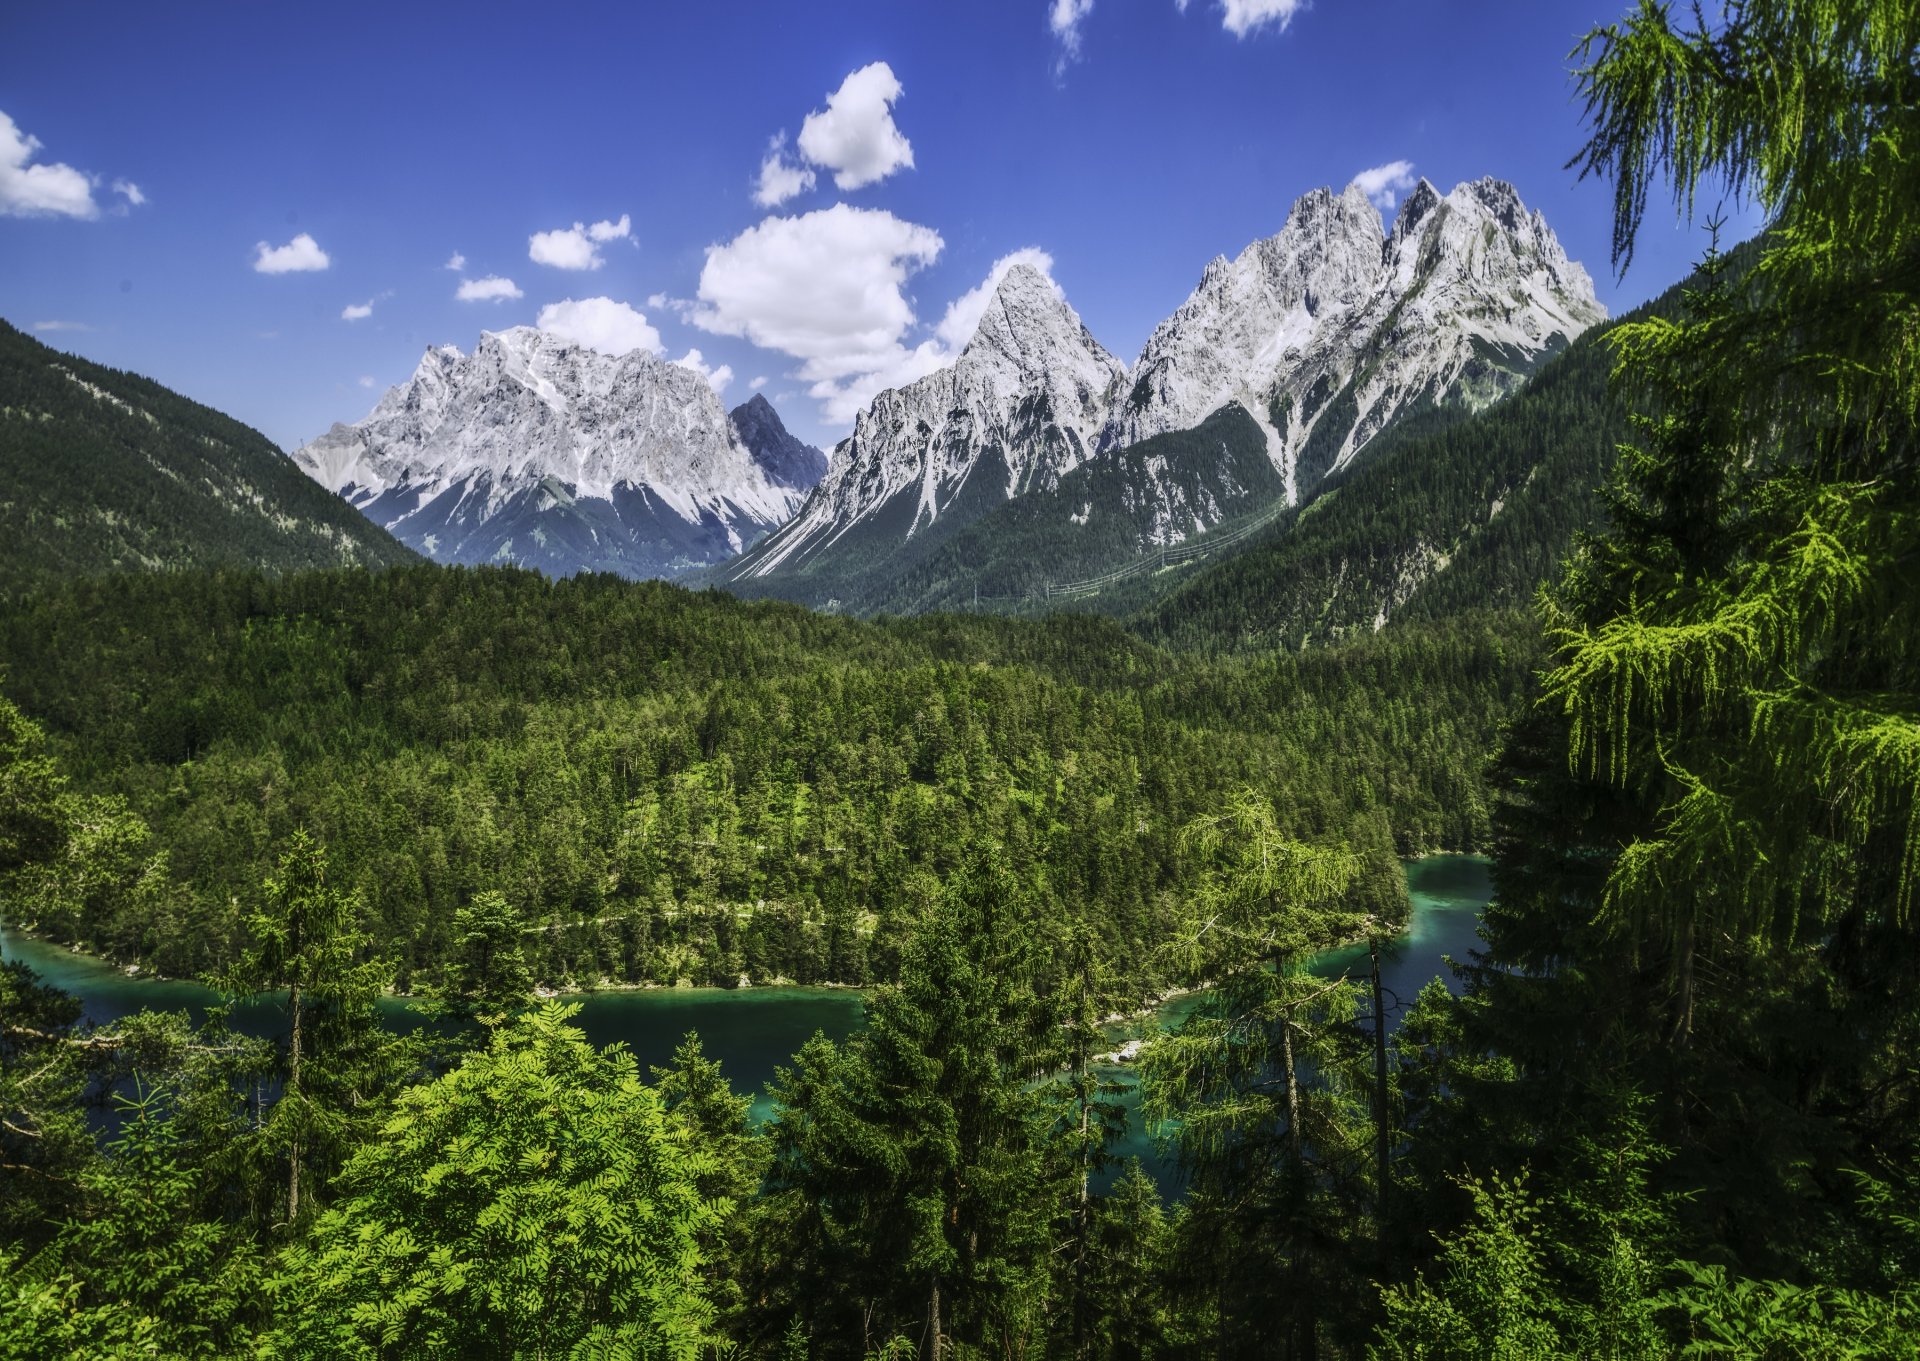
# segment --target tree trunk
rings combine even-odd
[[[1072,1353],[1078,1359],[1086,1355],[1085,1321],[1086,1315],[1086,1259],[1090,1204],[1090,1146],[1088,1140],[1091,1102],[1085,1090],[1086,1074],[1083,1066],[1080,1120],[1080,1181],[1077,1213],[1074,1269],[1075,1295],[1073,1302]]]
[[[1300,1123],[1300,1098],[1292,1038],[1293,1025],[1290,1011],[1282,1018],[1283,1065],[1285,1069],[1286,1096],[1289,1124],[1289,1146],[1296,1165],[1302,1160],[1303,1144]]]
[[[930,1292],[926,1341],[922,1354],[929,1361],[938,1361],[941,1354],[941,1311],[940,1282],[937,1274],[933,1280]]]
[[[1374,1029],[1376,1155],[1378,1184],[1376,1207],[1377,1232],[1383,1246],[1385,1241],[1388,1196],[1390,1184],[1389,1167],[1390,1144],[1389,1121],[1388,1063],[1378,937],[1369,936]]]
[[[1674,1028],[1674,1040],[1677,1048],[1684,1050],[1689,1047],[1693,1015],[1695,932],[1693,921],[1689,920],[1683,929],[1678,966],[1678,987]]]
[[[297,981],[290,986],[291,1032],[289,1074],[286,1096],[297,1100],[300,1093],[302,1050],[302,1016],[300,987]],[[301,1159],[301,1144],[297,1126],[289,1150],[289,1189],[287,1221],[290,1227],[296,1223],[299,1209]],[[297,1106],[295,1110],[295,1121],[301,1119]]]

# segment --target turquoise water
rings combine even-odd
[[[1390,1034],[1422,989],[1437,976],[1455,993],[1460,986],[1445,962],[1450,958],[1464,962],[1477,945],[1480,914],[1492,897],[1488,860],[1478,856],[1440,855],[1404,862],[1412,908],[1408,931],[1381,951],[1382,989]],[[1130,1088],[1119,1099],[1128,1112],[1128,1130],[1112,1149],[1122,1164],[1102,1180],[1109,1185],[1127,1160],[1138,1158],[1165,1188],[1176,1185],[1179,1173],[1171,1159],[1163,1157],[1138,1115],[1139,1095],[1129,1068],[1108,1069],[1106,1075]],[[1363,984],[1370,978],[1368,947],[1358,944],[1322,954],[1311,967],[1314,974],[1331,979],[1345,975]],[[1184,998],[1164,1006],[1156,1017],[1161,1028],[1171,1029],[1195,1006],[1197,998]]]
[[[593,993],[570,998],[582,1007],[576,1021],[596,1046],[624,1042],[644,1065],[665,1064],[686,1031],[698,1031],[708,1056],[719,1059],[736,1090],[754,1092],[756,1117],[768,1114],[767,1086],[775,1072],[817,1030],[838,1041],[853,1032],[861,1022],[864,1004],[858,991],[811,988],[758,988],[737,990],[646,990]],[[1439,855],[1406,863],[1413,912],[1409,932],[1383,954],[1382,971],[1391,1024],[1431,978],[1443,976],[1453,985],[1443,957],[1463,958],[1475,945],[1479,913],[1491,896],[1487,862],[1476,857]],[[22,959],[48,982],[80,997],[86,1018],[100,1024],[139,1009],[186,1010],[198,1017],[218,998],[196,982],[134,979],[95,959],[0,929],[0,957]],[[261,1001],[234,1011],[235,1026],[254,1034],[274,1033],[284,1025],[284,1015],[272,1001]],[[1315,970],[1326,976],[1367,976],[1366,948],[1356,947],[1324,955]],[[1161,1176],[1167,1174],[1139,1120],[1133,1120],[1117,1152],[1123,1158],[1139,1157]],[[382,1004],[398,1029],[418,1024],[418,1016],[396,999]],[[1160,1012],[1161,1025],[1172,1025],[1193,1003],[1174,1002]],[[1130,1070],[1116,1067],[1109,1075],[1131,1084]],[[1131,1089],[1123,1099],[1131,1116],[1138,1097]]]

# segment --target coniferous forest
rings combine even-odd
[[[279,1007],[276,1033],[152,1010],[97,1024],[18,959],[0,965],[0,1357],[1535,1358],[1887,1358],[1920,1355],[1920,163],[1920,8],[1910,0],[1742,0],[1696,12],[1643,0],[1574,53],[1588,137],[1571,166],[1610,187],[1616,265],[1665,211],[1738,193],[1765,211],[1764,235],[1738,251],[1710,228],[1684,290],[1562,357],[1480,446],[1465,416],[1425,432],[1511,492],[1525,449],[1570,428],[1561,499],[1533,504],[1381,627],[1338,613],[1302,624],[1295,576],[1328,568],[1277,537],[1136,616],[850,618],[661,584],[392,561],[330,567],[218,557],[164,572],[21,573],[0,599],[0,887],[9,924],[112,961]],[[665,1066],[588,1043],[566,992],[615,985],[757,986],[777,981],[865,987],[861,1028],[806,1041],[781,1070],[764,1120],[692,1033]],[[1331,946],[1386,947],[1408,918],[1400,858],[1444,849],[1488,854],[1496,890],[1474,952],[1386,1023],[1379,987],[1307,967]],[[1138,1054],[1139,1105],[1175,1173],[1121,1161],[1111,1025],[1179,989],[1192,1002]],[[1311,514],[1340,518],[1318,555],[1362,536],[1361,467]],[[1528,562],[1590,508],[1561,562]],[[116,534],[107,568],[159,541]],[[389,1024],[396,993],[426,1024]]]

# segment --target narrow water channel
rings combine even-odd
[[[643,990],[594,993],[573,998],[583,1006],[576,1020],[594,1044],[626,1043],[643,1065],[665,1064],[686,1031],[699,1031],[707,1056],[719,1059],[736,1090],[755,1094],[755,1118],[764,1118],[771,1108],[765,1091],[775,1072],[817,1030],[838,1041],[854,1031],[863,1017],[860,992],[818,988],[757,988],[737,990]],[[1383,957],[1383,979],[1392,1023],[1429,980],[1440,975],[1452,984],[1445,957],[1464,958],[1475,945],[1479,915],[1491,896],[1487,862],[1477,857],[1447,855],[1406,862],[1412,909],[1410,928]],[[132,979],[98,960],[0,929],[0,958],[20,958],[49,983],[80,997],[87,1019],[101,1024],[140,1009],[187,1010],[198,1018],[218,996],[195,982]],[[1124,1158],[1140,1157],[1154,1172],[1165,1173],[1147,1133],[1131,1114],[1137,1098],[1131,1090],[1125,1099],[1130,1114],[1129,1131],[1117,1152]],[[267,999],[235,1010],[235,1026],[257,1034],[273,1033],[285,1024],[277,1004]],[[1316,972],[1333,977],[1346,970],[1361,978],[1368,968],[1364,947],[1328,953],[1316,965]],[[398,1027],[415,1019],[402,1001],[382,1003]],[[1174,1022],[1184,1010],[1177,1001],[1162,1012],[1163,1021]],[[1118,1069],[1115,1076],[1127,1083],[1129,1070]]]

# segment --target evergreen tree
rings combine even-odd
[[[1078,1185],[1071,1166],[1049,1154],[1054,1105],[1034,1085],[1053,1055],[1053,1020],[1034,990],[1034,904],[997,852],[985,852],[944,889],[939,907],[908,944],[898,984],[877,991],[868,1007],[868,1026],[842,1050],[816,1037],[777,1083],[770,1218],[787,1237],[779,1257],[788,1276],[786,1306],[798,1314],[817,1346],[863,1352],[896,1333],[916,1339],[920,1355],[933,1358],[985,1349],[1007,1355],[1036,1354],[1045,1343],[1052,1226]]]
[[[377,1114],[379,1097],[407,1071],[409,1048],[383,1028],[375,1005],[393,970],[386,962],[361,958],[369,942],[359,925],[359,898],[329,882],[326,852],[304,832],[297,832],[247,920],[251,944],[225,976],[224,987],[236,997],[285,990],[288,1030],[280,1076],[282,1087],[260,1134],[263,1147],[286,1159],[285,1225],[299,1225],[310,1164],[327,1173],[336,1167]]]

